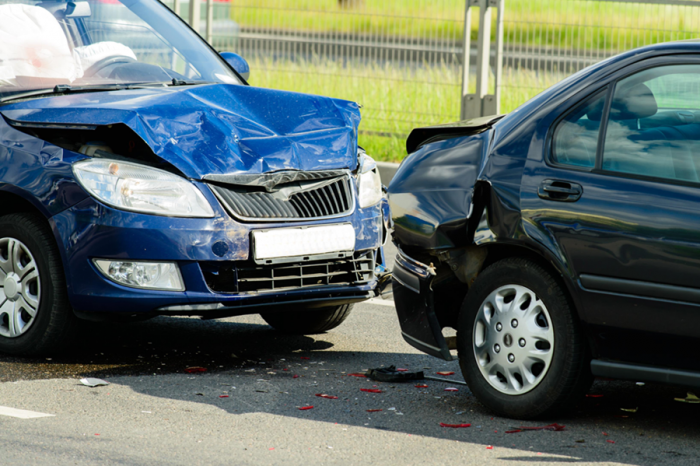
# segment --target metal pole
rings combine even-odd
[[[189,7],[189,21],[190,25],[195,31],[199,33],[201,12],[200,5],[202,0],[190,0]]]
[[[480,21],[478,35],[478,44],[476,88],[476,98],[480,103],[479,116],[484,116],[485,112],[484,99],[488,94],[488,87],[490,67],[490,44],[491,22],[491,10],[489,0],[480,0]]]
[[[475,0],[465,0],[465,7],[464,28],[463,39],[463,60],[462,89],[461,106],[460,119],[463,120],[468,118],[468,102],[470,98],[469,91],[470,56],[471,50],[471,7]]]
[[[180,0],[174,0],[173,8],[173,12],[177,15],[180,16]]]
[[[213,12],[214,0],[206,0],[207,4],[206,5],[206,40],[210,45],[214,45],[212,43],[213,37],[212,33],[213,23]]]
[[[504,8],[505,0],[498,0],[497,7],[498,10],[497,15],[496,49],[495,78],[495,87],[494,91],[495,95],[495,114],[500,114],[500,103],[503,67],[504,32]]]

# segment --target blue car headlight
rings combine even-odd
[[[372,206],[376,204],[380,201],[382,196],[381,181],[378,171],[376,162],[371,157],[367,156],[364,152],[360,152],[360,166],[358,178],[358,199],[360,208],[364,208]]]
[[[183,178],[166,171],[128,162],[105,159],[92,159],[74,163],[73,169],[76,179],[87,192],[102,202],[113,207],[124,210],[159,215],[177,217],[213,217],[214,213],[207,200],[195,185]]]

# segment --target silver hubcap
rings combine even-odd
[[[1,238],[0,243],[0,294],[0,336],[12,338],[17,337],[25,333],[31,326],[35,319],[40,300],[40,280],[35,260],[27,247],[21,242],[13,238]]]
[[[494,290],[482,303],[475,320],[473,340],[473,348],[476,361],[484,378],[498,391],[510,395],[521,395],[533,389],[541,382],[550,366],[554,348],[554,335],[550,316],[545,306],[530,289],[517,285],[507,285]]]

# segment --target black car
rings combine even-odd
[[[649,46],[608,59],[571,76],[509,114],[414,130],[407,140],[408,155],[388,188],[395,229],[393,238],[399,249],[394,271],[394,297],[403,335],[408,343],[430,355],[449,360],[459,357],[462,372],[473,394],[492,411],[508,417],[531,418],[550,415],[574,404],[590,387],[594,376],[700,387],[700,89],[700,41],[688,41]],[[445,327],[457,329],[456,339],[442,336]]]

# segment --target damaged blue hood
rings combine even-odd
[[[151,88],[94,93],[84,93],[37,99],[14,103],[0,107],[0,111],[7,119],[27,123],[103,126],[122,123],[127,125],[147,143],[156,155],[176,167],[188,177],[198,179],[210,176],[266,173],[285,170],[309,171],[343,169],[355,169],[357,164],[357,130],[360,120],[358,105],[352,102],[317,96],[237,85],[213,84],[188,87]]]

